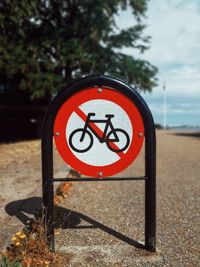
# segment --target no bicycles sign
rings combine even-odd
[[[140,151],[144,140],[144,127],[142,118],[139,111],[133,102],[123,94],[113,89],[102,86],[103,87],[92,87],[78,92],[71,96],[60,108],[56,116],[54,126],[54,138],[58,151],[65,162],[82,174],[95,177],[101,177],[110,176],[120,172],[132,163]]]
[[[50,106],[44,121],[42,136],[42,184],[44,215],[44,221],[45,225],[50,225],[47,229],[47,241],[51,250],[54,250],[54,182],[70,182],[78,181],[82,182],[91,181],[123,181],[141,180],[145,181],[145,244],[144,248],[151,252],[156,252],[156,140],[156,136],[153,118],[151,113],[145,102],[132,86],[112,77],[101,75],[92,75],[75,81],[69,85],[58,94]],[[66,163],[86,177],[68,177],[64,178],[58,177],[54,177],[53,146],[53,138],[55,142],[58,152]],[[120,175],[114,178],[113,175],[120,172],[130,165],[137,157],[143,145],[145,137],[144,155],[145,153],[144,166],[144,174],[136,177],[132,176]]]

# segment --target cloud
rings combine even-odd
[[[199,64],[200,60],[200,1],[196,0],[192,0],[188,1],[184,0],[151,0],[149,3],[149,7],[147,13],[147,18],[143,20],[147,27],[145,30],[145,34],[151,36],[151,48],[144,53],[142,57],[149,61],[160,69],[161,74],[167,71],[167,69],[183,65],[191,65]],[[128,27],[136,23],[130,10],[125,12],[121,12],[119,17],[117,19],[117,23],[120,28]],[[131,55],[140,56],[136,50],[130,48],[126,48],[122,51]]]
[[[181,103],[177,103],[173,102],[175,103],[168,103],[167,106],[167,125],[175,125],[173,124],[180,125],[184,125],[195,126],[199,126],[200,110],[200,104],[196,103],[197,104]],[[164,118],[164,111],[162,102],[161,101],[157,103],[153,102],[149,102],[149,107],[153,115],[154,119],[155,122],[158,123],[163,124]]]
[[[145,57],[149,60],[155,64],[160,65],[165,65],[178,63],[179,64],[195,64],[199,62],[200,58],[199,48],[200,38],[200,2],[197,0],[186,1],[182,0],[175,0],[171,1],[163,0],[151,0],[149,6],[147,23],[149,26],[146,31],[152,38],[151,45],[151,49],[147,51]]]
[[[151,48],[141,55],[134,49],[123,49],[123,52],[137,57],[141,57],[159,68],[159,72],[158,76],[159,83],[152,93],[142,93],[153,114],[155,121],[162,123],[163,119],[163,85],[166,84],[167,105],[168,123],[176,124],[179,123],[191,125],[200,125],[200,0],[150,0],[146,18],[144,22],[147,26],[143,34],[151,36]],[[134,20],[130,10],[122,12],[117,20],[118,25],[122,28],[128,27],[134,24]]]
[[[173,95],[180,96],[181,98],[182,94],[183,94],[188,97],[188,96],[195,95],[200,97],[200,66],[188,65],[183,65],[183,66],[176,68],[175,67],[165,72],[166,88],[168,90],[168,94]]]

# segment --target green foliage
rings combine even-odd
[[[143,35],[144,26],[141,21],[147,8],[147,0],[84,0],[80,1],[76,0],[20,0],[16,1],[6,0],[2,0],[0,6],[0,82],[9,84],[16,90],[28,90],[33,98],[39,98],[47,93],[55,93],[73,79],[90,74],[106,74],[115,76],[124,79],[130,83],[135,83],[139,89],[151,91],[156,83],[156,77],[157,69],[148,62],[143,60],[139,60],[121,53],[119,49],[131,47],[138,50],[142,53],[148,48],[149,42],[149,38]],[[115,21],[115,17],[121,10],[125,10],[131,7],[133,14],[133,26],[129,28],[120,30],[117,26]]]
[[[3,256],[1,260],[0,261],[0,267],[22,267],[22,265],[19,261],[11,262],[9,261],[7,257]]]

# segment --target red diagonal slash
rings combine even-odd
[[[94,123],[90,123],[91,128],[96,132],[99,137],[103,136],[103,133],[101,129]],[[75,111],[78,116],[85,122],[86,122],[87,118],[86,114],[78,107]],[[119,151],[119,147],[116,144],[112,142],[111,145],[112,148],[116,150],[118,149]],[[121,159],[125,154],[124,152],[115,152]]]

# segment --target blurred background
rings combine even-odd
[[[197,129],[200,125],[199,121],[200,113],[199,91],[200,69],[199,27],[200,23],[200,4],[198,0],[187,1],[183,0],[141,0],[99,0],[95,1],[61,0],[21,0],[17,1],[1,0],[0,5],[0,123],[1,127],[0,136],[0,141],[10,141],[37,138],[41,137],[42,122],[49,105],[57,93],[68,85],[73,80],[90,74],[104,74],[117,77],[135,86],[142,95],[151,109],[157,127],[164,128]]]

